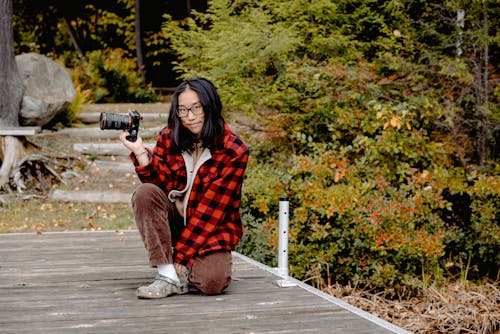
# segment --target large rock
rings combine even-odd
[[[75,97],[76,93],[72,80],[67,70],[46,56],[34,53],[29,53],[16,56],[16,60],[18,68],[24,83],[24,94],[20,114],[20,123],[23,125],[36,125],[41,126],[46,124],[69,105]]]

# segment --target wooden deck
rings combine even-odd
[[[297,281],[298,286],[283,288],[275,284],[278,279],[273,270],[237,253],[233,256],[233,282],[225,294],[218,296],[206,296],[198,294],[190,294],[158,300],[138,300],[135,296],[136,288],[151,281],[156,271],[147,265],[145,251],[137,231],[111,232],[70,232],[35,234],[0,234],[0,333],[215,333],[219,334],[234,333],[404,333],[408,332]]]

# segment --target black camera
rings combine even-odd
[[[130,110],[128,114],[104,113],[100,113],[100,126],[101,130],[112,129],[123,130],[127,130],[130,134],[125,138],[129,141],[134,142],[138,139],[137,138],[141,117],[139,113],[135,110]]]

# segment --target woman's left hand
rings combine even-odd
[[[174,267],[179,278],[183,277],[187,279],[189,274],[189,269],[185,266],[178,263],[174,263]]]

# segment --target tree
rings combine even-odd
[[[0,75],[2,79],[0,81],[0,127],[17,126],[19,125],[18,115],[23,95],[23,83],[16,64],[13,43],[12,8],[12,0],[0,0]],[[9,179],[11,170],[15,163],[24,153],[24,148],[22,142],[18,137],[8,136],[0,137],[1,148],[0,155],[2,159],[2,164],[0,170],[0,188],[6,185]]]
[[[143,54],[143,46],[142,33],[140,4],[140,0],[134,0],[135,8],[135,39],[136,53],[138,69],[141,74],[143,81],[145,81],[145,74]]]
[[[13,3],[14,45],[17,54],[25,52],[37,52],[43,54],[51,54],[52,58],[63,58],[68,67],[79,63],[78,57],[86,69],[89,53],[114,49],[123,51],[123,56],[137,63],[137,67],[145,84],[151,84],[156,87],[175,86],[177,82],[171,63],[175,58],[161,30],[164,14],[168,14],[179,20],[186,18],[192,11],[206,11],[208,1],[138,0],[123,0],[111,2],[90,0],[71,2],[60,0],[17,0]]]
[[[35,191],[39,189],[46,193],[48,183],[61,180],[60,176],[56,173],[52,165],[58,164],[57,159],[69,160],[67,157],[61,157],[57,155],[51,156],[37,152],[38,148],[21,136],[0,135],[0,157],[1,161],[0,174],[0,190],[6,189],[10,190],[9,182],[12,176],[17,175],[13,179],[16,189],[20,192],[28,188]],[[0,129],[19,127],[19,116],[24,90],[24,85],[16,63],[14,48],[13,27],[13,5],[12,0],[0,0],[0,125]]]
[[[0,126],[19,126],[18,114],[23,92],[23,84],[16,64],[13,43],[12,12],[12,0],[0,0],[0,72],[3,80],[0,80]]]

